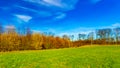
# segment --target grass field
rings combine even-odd
[[[8,52],[4,52],[6,53],[1,52],[0,55],[0,68],[120,68],[120,46],[83,46],[85,47],[73,48],[57,49],[50,50],[46,50],[30,51],[24,51]]]

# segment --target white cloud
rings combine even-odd
[[[120,23],[116,23],[111,26],[115,27],[120,27]]]
[[[52,16],[52,13],[48,11],[42,10],[37,10],[30,8],[18,5],[13,6],[21,9],[26,10],[29,12],[33,12],[35,16],[36,15],[42,17],[47,17]]]
[[[55,21],[63,19],[66,17],[66,11],[73,10],[74,9],[76,4],[78,1],[79,0],[22,0],[26,2],[26,3],[30,3],[36,7],[38,8],[36,9],[35,9],[23,6],[18,6],[18,5],[16,6],[22,9],[24,9],[31,12],[36,13],[31,15],[33,15],[33,17],[39,18],[37,17],[45,18],[52,17],[48,19],[50,20],[48,21],[52,20],[50,21]],[[44,7],[44,9],[40,9],[43,8]]]
[[[58,6],[58,7],[62,7],[62,4],[59,2],[62,0],[42,0],[45,2],[51,5]]]
[[[67,16],[66,15],[65,13],[62,13],[58,14],[55,18],[55,20],[63,19]]]
[[[32,17],[27,15],[22,15],[16,14],[15,16],[21,20],[25,22],[30,22],[28,21],[32,19]]]
[[[120,27],[120,23],[115,23],[109,26],[101,26],[97,29],[109,28],[114,29],[112,28]]]
[[[15,29],[15,26],[13,25],[8,25],[4,26],[6,29]]]
[[[68,10],[66,11],[74,9],[75,5],[78,1],[79,0],[24,0],[24,1],[32,3],[34,3],[34,5],[45,6],[49,8],[55,7],[59,9]]]

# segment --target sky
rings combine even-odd
[[[32,31],[37,32],[52,32],[59,36],[66,34],[71,35],[75,35],[79,33],[87,33],[96,29],[105,28],[110,28],[119,27],[120,25],[120,0],[1,0],[0,3],[0,24],[4,25],[4,27],[9,26],[7,25],[12,25],[16,27],[30,27]]]

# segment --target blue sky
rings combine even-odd
[[[25,26],[29,27],[35,32],[52,32],[58,35],[69,34],[67,35],[73,34],[75,35],[79,33],[87,33],[96,29],[103,28],[111,28],[115,27],[120,26],[120,0],[1,0],[0,3],[0,23],[5,26],[12,25],[13,25],[16,27],[20,27]]]

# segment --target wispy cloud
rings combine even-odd
[[[120,27],[120,23],[116,23],[111,26],[113,27]]]
[[[65,13],[58,13],[56,17],[55,16],[54,20],[58,20],[63,19],[67,16],[66,15]]]
[[[51,5],[53,5],[57,7],[58,7],[68,10],[72,10],[75,6],[75,4],[79,1],[77,0],[68,0],[70,1],[66,0],[42,0],[45,2]]]
[[[120,27],[120,23],[114,23],[114,24],[107,26],[101,26],[97,29],[109,28],[114,29],[112,28]]]
[[[31,16],[23,15],[15,14],[16,17],[25,22],[30,22],[28,21],[32,19],[32,17]]]
[[[24,6],[18,5],[14,5],[14,7],[25,10],[29,12],[32,12],[34,16],[41,17],[47,17],[52,16],[52,13],[49,11],[37,9],[29,8]]]
[[[29,22],[30,20],[35,21],[39,19],[39,20],[41,19],[44,23],[44,21],[47,22],[45,21],[53,22],[64,19],[66,16],[67,11],[73,10],[74,9],[76,4],[78,1],[79,0],[21,0],[19,3],[19,1],[14,3],[14,4],[10,2],[11,6],[5,6],[3,7],[5,8],[1,7],[0,8],[1,9],[6,12],[7,10],[7,14],[8,13],[12,16],[14,16],[10,18],[12,19],[16,22],[20,23],[25,22]]]
[[[4,26],[6,29],[15,29],[15,26],[13,25],[8,25]]]
[[[41,6],[45,6],[50,8],[55,7],[59,9],[68,10],[72,10],[75,6],[75,4],[79,1],[77,0],[24,0],[24,1],[36,4]]]
[[[42,0],[45,2],[51,5],[58,6],[58,7],[62,7],[62,5],[60,1],[61,0]]]

